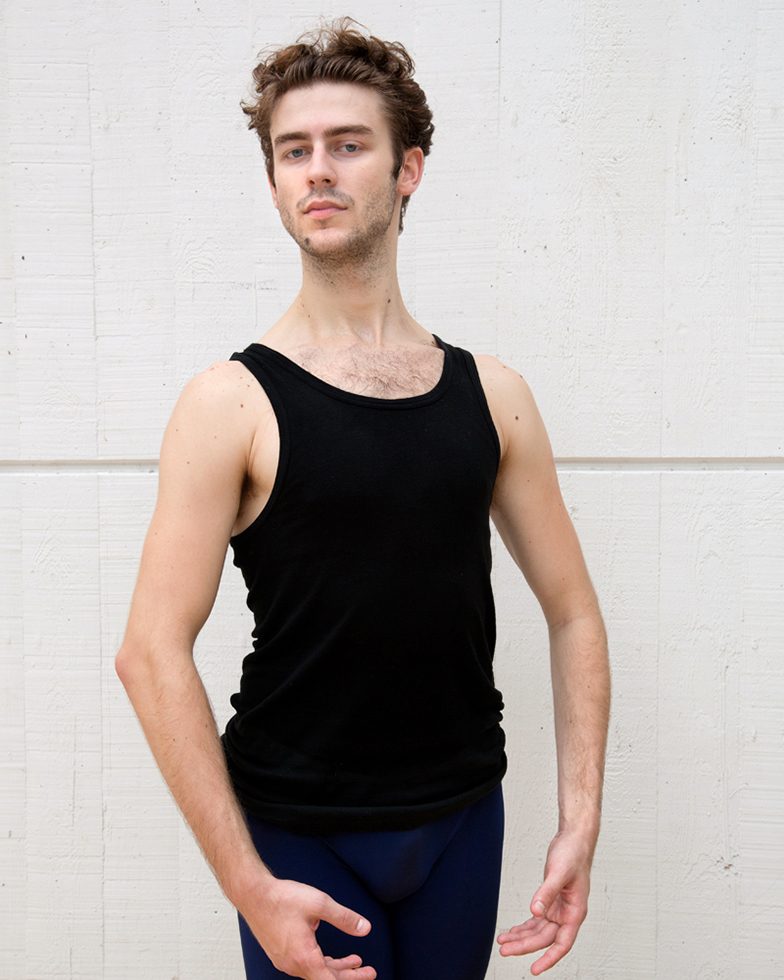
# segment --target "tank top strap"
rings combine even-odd
[[[287,390],[296,384],[297,379],[292,377],[287,371],[283,370],[274,356],[267,356],[267,350],[260,345],[252,345],[241,352],[235,352],[231,355],[230,360],[237,360],[244,364],[254,376],[268,396],[279,422],[285,414],[285,405]]]
[[[260,350],[250,347],[243,351],[232,353],[229,359],[241,362],[253,375],[268,397],[277,421],[279,437],[278,477],[272,494],[276,497],[280,476],[286,469],[290,452],[290,423],[285,404],[286,399],[282,392],[290,382],[286,374],[277,369],[274,360],[265,358]]]
[[[479,410],[487,426],[500,463],[501,452],[500,441],[497,429],[491,413],[486,395],[480,379],[475,359],[472,353],[466,349],[458,347],[451,347],[455,360],[459,360],[462,369],[458,373],[462,376],[464,384],[470,390],[470,396]]]

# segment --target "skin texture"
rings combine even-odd
[[[311,292],[321,300],[327,294],[336,319],[341,300],[334,287],[360,283],[364,289],[353,294],[369,293],[369,301],[377,291],[389,293],[389,264],[396,261],[400,200],[419,186],[425,161],[421,149],[408,149],[397,178],[393,174],[394,154],[379,96],[370,90],[347,83],[319,84],[286,92],[271,116],[272,141],[288,132],[312,133],[312,139],[290,141],[274,148],[274,182],[268,182],[284,228],[300,248],[303,265],[303,287],[300,294],[308,307]],[[372,133],[317,138],[318,130],[355,123],[371,128]],[[335,215],[319,218],[304,213],[308,205],[314,200],[328,200],[346,209]],[[414,320],[405,312],[398,288],[394,289],[395,319]],[[291,347],[292,316],[283,316],[284,330],[269,331],[274,337],[282,333]],[[329,320],[329,315],[319,306],[320,319]],[[318,288],[310,290],[308,279]]]
[[[325,279],[343,269],[350,269],[360,262],[365,262],[368,255],[377,255],[377,244],[391,225],[397,199],[395,183],[390,174],[389,180],[380,184],[377,197],[371,197],[364,202],[358,220],[343,238],[322,243],[324,237],[307,230],[307,223],[312,222],[319,231],[329,223],[330,217],[319,218],[311,216],[299,221],[299,209],[295,210],[282,195],[279,200],[278,208],[282,224],[303,252],[312,258],[314,268],[319,268]],[[351,198],[336,195],[319,193],[319,199],[325,198],[346,210],[357,205]],[[297,166],[297,160],[288,160],[286,165]],[[348,150],[349,155],[359,155],[354,151]]]
[[[360,909],[346,909],[310,885],[276,879],[257,854],[229,780],[213,712],[193,660],[193,645],[214,604],[230,536],[248,525],[266,504],[275,478],[280,444],[275,415],[262,388],[239,361],[220,361],[194,376],[183,388],[164,433],[160,456],[158,498],[145,541],[126,631],[115,665],[165,780],[227,897],[239,910],[279,970],[307,980],[372,980],[377,972],[357,956],[335,961],[321,954],[314,933],[322,919],[357,937],[372,927]],[[260,340],[339,388],[380,397],[401,397],[431,390],[441,373],[444,355],[404,305],[397,278],[398,221],[401,197],[413,195],[423,177],[424,157],[416,146],[406,152],[400,171],[392,176],[393,152],[377,93],[355,85],[324,83],[285,94],[272,116],[272,136],[297,130],[308,135],[277,148],[270,192],[284,228],[300,250],[303,283],[292,304]],[[559,829],[548,850],[542,882],[532,896],[529,918],[497,936],[500,956],[514,956],[545,950],[530,968],[535,976],[554,965],[570,950],[587,911],[590,869],[598,835],[610,689],[606,637],[598,603],[571,520],[562,499],[549,440],[531,390],[520,374],[492,355],[474,355],[501,446],[501,461],[490,515],[502,539],[540,603],[549,629],[558,761]],[[338,214],[320,220],[305,213],[308,202],[326,197],[345,206]],[[374,135],[327,136],[328,128],[359,123],[371,127]]]

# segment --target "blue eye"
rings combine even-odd
[[[296,153],[304,153],[305,149],[302,147],[296,147],[289,151],[283,156],[286,158],[299,159],[303,158],[299,156],[292,156]],[[348,155],[354,155],[361,149],[360,145],[354,142],[348,142],[340,145],[343,148],[353,148]]]

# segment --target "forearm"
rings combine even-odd
[[[169,657],[166,665],[140,654],[123,658],[122,652],[118,657],[116,669],[134,708],[154,757],[166,782],[227,898],[236,906],[249,886],[258,885],[260,876],[272,876],[256,852],[241,807],[231,784],[213,713],[203,684],[191,656]]]
[[[589,842],[591,857],[599,831],[611,688],[606,632],[598,608],[595,613],[577,618],[550,630],[550,646],[558,772],[559,830],[576,830]]]

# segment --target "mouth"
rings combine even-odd
[[[306,214],[317,219],[321,219],[329,217],[344,210],[343,208],[332,206],[320,208],[311,208]]]

